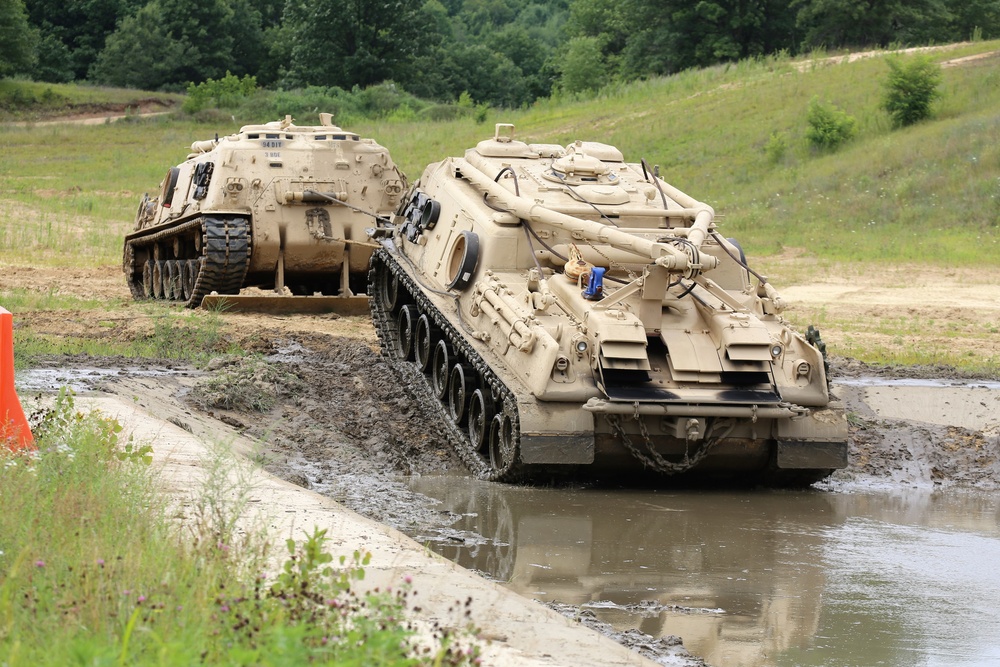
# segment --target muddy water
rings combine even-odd
[[[994,494],[909,492],[676,492],[539,489],[509,487],[456,478],[424,477],[413,480],[412,489],[442,501],[440,508],[463,516],[448,533],[417,536],[443,555],[540,601],[572,604],[621,630],[636,628],[652,636],[680,635],[689,651],[719,667],[804,666],[1000,665],[1000,498]],[[491,539],[484,541],[469,537],[478,533]]]

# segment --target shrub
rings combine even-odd
[[[856,133],[857,122],[855,118],[831,105],[822,104],[817,97],[813,97],[809,105],[807,120],[809,126],[806,135],[811,144],[817,148],[832,150],[853,137]]]
[[[941,67],[927,56],[918,56],[905,61],[896,57],[888,58],[886,62],[890,70],[889,75],[884,85],[885,89],[883,107],[889,114],[895,127],[908,126],[930,117],[932,103],[942,95],[938,89],[941,81]]]
[[[218,108],[229,109],[237,108],[241,102],[255,93],[258,88],[256,78],[247,74],[241,79],[228,71],[223,79],[215,80],[210,78],[199,84],[189,84],[187,91],[188,95],[183,104],[183,111],[190,113],[194,113],[210,106]]]
[[[780,163],[784,157],[787,151],[787,142],[784,133],[775,131],[770,136],[764,150],[768,162],[773,165]]]

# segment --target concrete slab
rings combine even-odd
[[[421,610],[416,618],[423,623],[452,627],[464,627],[467,599],[471,622],[480,629],[485,640],[482,663],[500,667],[529,666],[652,666],[657,664],[566,617],[476,575],[431,552],[402,533],[354,513],[330,499],[276,478],[235,454],[229,475],[250,486],[241,520],[247,530],[263,525],[274,538],[301,538],[316,527],[326,529],[332,554],[350,556],[356,549],[373,554],[363,584],[369,587],[397,586],[409,575]],[[118,420],[137,441],[153,444],[154,462],[164,489],[181,508],[194,505],[220,447],[155,416],[137,405],[116,397],[78,396],[77,407],[95,409]],[[691,663],[680,658],[675,662],[659,663],[683,665]],[[246,443],[236,443],[234,449],[245,448]]]

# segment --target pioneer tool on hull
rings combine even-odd
[[[293,310],[354,312],[367,310],[367,297],[363,296],[369,261],[373,248],[364,231],[378,217],[392,214],[408,184],[384,147],[332,124],[331,114],[320,114],[320,126],[295,126],[290,118],[261,125],[250,125],[229,136],[193,143],[187,161],[169,170],[155,199],[145,195],[139,205],[133,231],[125,237],[123,268],[135,299],[164,299],[192,307],[224,301],[228,308],[285,312]],[[255,286],[309,299],[278,299],[266,296],[237,296],[242,288]]]
[[[748,268],[738,244],[717,234],[714,210],[660,179],[646,163],[626,163],[619,149],[603,143],[578,141],[566,147],[515,141],[513,125],[498,125],[495,135],[458,157],[430,165],[408,194],[392,222],[368,231],[383,247],[372,256],[369,290],[375,322],[385,351],[404,378],[422,391],[446,419],[452,439],[473,471],[482,478],[503,480],[569,465],[597,473],[643,470],[662,474],[777,485],[806,485],[847,464],[847,424],[842,406],[830,396],[821,352],[782,320],[783,301],[768,282]]]

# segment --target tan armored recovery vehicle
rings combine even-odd
[[[452,441],[473,473],[484,479],[505,480],[571,466],[599,475],[640,471],[741,483],[793,486],[811,483],[847,464],[847,424],[842,406],[830,397],[821,350],[781,320],[782,300],[767,281],[749,269],[738,245],[717,233],[713,209],[660,179],[646,163],[626,163],[620,150],[600,142],[579,142],[566,146],[517,142],[512,125],[498,125],[496,134],[465,153],[427,167],[390,224],[369,231],[383,246],[372,257],[369,289],[372,310],[383,349],[405,381],[426,397],[427,407],[442,412]]]
[[[320,114],[320,126],[295,126],[290,119],[242,127],[238,134],[193,143],[187,161],[169,170],[155,199],[144,195],[137,212],[133,231],[125,237],[123,267],[134,299],[164,299],[195,307],[222,294],[231,307],[260,306],[259,296],[246,305],[237,296],[243,287],[253,286],[300,295],[333,295],[336,299],[320,299],[320,309],[367,310],[367,298],[354,296],[364,291],[371,248],[364,230],[373,224],[372,217],[391,215],[408,184],[383,146],[333,125],[331,114]],[[265,299],[282,311],[293,307],[287,301]]]

